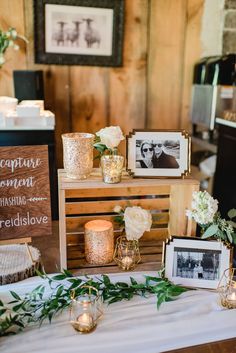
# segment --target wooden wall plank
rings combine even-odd
[[[72,66],[63,66],[35,65],[34,60],[33,1],[34,0],[0,0],[0,27],[5,29],[9,26],[14,26],[20,34],[25,34],[29,41],[27,47],[22,43],[20,51],[16,52],[9,51],[7,64],[1,69],[0,82],[0,95],[13,95],[12,69],[43,69],[45,76],[45,98],[46,106],[56,114],[56,134],[58,167],[62,166],[62,154],[61,133],[71,131],[86,131],[95,132],[108,125],[120,125],[126,134],[134,128],[188,128],[188,116],[193,63],[200,57],[200,32],[202,12],[204,0],[131,0],[125,1],[125,19],[123,57],[123,66],[119,68]],[[125,142],[121,143],[121,151],[125,155]]]
[[[130,0],[125,2],[125,23],[123,57],[123,68],[114,68],[110,70],[110,90],[109,101],[110,119],[109,121],[110,125],[119,125],[126,135],[135,128],[145,128],[146,120],[146,78],[147,56],[147,42],[148,20],[148,0]],[[121,148],[123,154],[125,151],[125,144],[121,142]]]
[[[96,133],[95,132],[108,125],[108,111],[107,107],[108,93],[108,68],[86,67],[75,66],[70,68],[70,79],[71,101],[72,131]]]
[[[0,95],[14,96],[13,74],[13,70],[26,69],[26,45],[24,41],[18,39],[17,43],[20,47],[18,51],[16,51],[12,48],[8,48],[6,52],[5,58],[6,62],[0,69]],[[0,0],[0,29],[6,30],[10,27],[15,28],[20,35],[25,35],[24,26],[24,17],[23,0]]]
[[[187,20],[185,34],[186,39],[185,40],[184,60],[183,65],[183,87],[181,107],[181,116],[180,127],[190,131],[190,120],[189,113],[191,101],[191,90],[192,86],[193,72],[194,64],[199,60],[201,53],[201,43],[200,39],[202,18],[204,5],[205,0],[188,0],[187,7]]]
[[[148,59],[148,99],[147,103],[148,117],[148,128],[171,129],[175,129],[179,128],[180,122],[180,105],[182,93],[182,79],[183,61],[185,37],[186,13],[187,4],[186,0],[151,0],[150,15],[150,33]]]
[[[70,77],[69,66],[34,64],[34,31],[33,0],[24,0],[25,26],[25,32],[29,42],[27,46],[26,61],[27,59],[27,68],[33,70],[43,70],[44,74],[45,108],[51,110],[55,115],[56,122],[55,131],[56,155],[57,163],[57,167],[63,167],[63,158],[61,134],[71,131],[71,117],[70,98],[71,92],[69,79]]]

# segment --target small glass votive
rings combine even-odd
[[[121,269],[125,271],[132,271],[141,260],[138,241],[136,240],[127,240],[125,236],[121,236],[117,238],[116,245],[113,258],[119,267]]]
[[[85,251],[86,261],[91,264],[102,265],[112,262],[113,258],[114,248],[114,237],[113,226],[112,222],[105,220],[95,220],[85,223],[85,233],[84,237],[85,241]]]
[[[102,172],[103,180],[106,183],[112,184],[121,182],[122,171],[124,163],[124,157],[120,155],[116,155],[110,154],[112,155],[103,155],[101,158],[101,168]]]
[[[63,156],[64,168],[66,172],[68,178],[77,179],[85,179],[91,174],[93,167],[93,146],[95,135],[87,133],[67,133],[62,135],[63,147]]]
[[[70,322],[74,329],[82,334],[90,333],[95,330],[97,325],[98,319],[102,316],[103,312],[102,307],[102,302],[97,289],[91,286],[87,285],[80,287],[85,289],[84,293],[77,297],[75,297],[75,291],[72,291],[72,295],[71,299],[72,299],[70,310]]]
[[[235,309],[236,307],[236,279],[235,277],[236,273],[236,269],[234,268],[230,268],[226,270],[225,270],[221,279],[218,286],[217,290],[220,296],[220,301],[222,306],[229,309]]]

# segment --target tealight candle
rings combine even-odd
[[[232,308],[236,308],[236,293],[234,292],[233,292],[227,296],[227,300],[230,307]]]
[[[129,256],[125,256],[125,257],[121,259],[121,264],[124,270],[129,270],[133,264],[133,259]]]

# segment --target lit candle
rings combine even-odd
[[[89,221],[85,225],[85,249],[86,261],[91,264],[101,265],[106,264],[111,262],[113,258],[114,248],[114,239],[113,226],[110,221],[98,219],[98,220]]]
[[[227,296],[228,307],[231,308],[236,308],[236,293],[235,291],[233,292]]]
[[[78,316],[77,320],[72,322],[73,327],[78,331],[83,333],[87,333],[91,331],[92,331],[95,326],[93,318],[91,314],[86,312]]]
[[[229,295],[228,296],[228,300],[233,301],[235,301],[236,303],[236,293],[234,292]]]
[[[129,270],[131,266],[133,263],[133,259],[129,256],[125,256],[124,259],[123,257],[121,261],[122,265],[122,266],[125,270]]]

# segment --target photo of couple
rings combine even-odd
[[[179,164],[177,160],[180,158],[180,142],[175,140],[168,140],[160,141],[162,140],[157,141],[153,140],[136,140],[136,168],[179,168]]]

